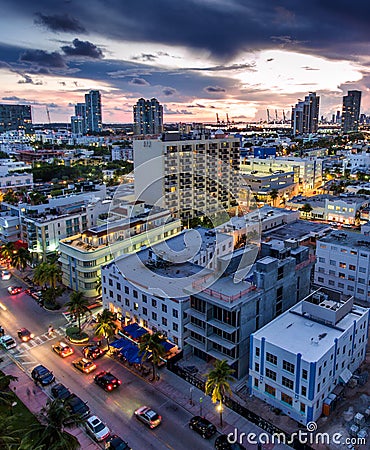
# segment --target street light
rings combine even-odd
[[[222,417],[223,407],[221,402],[216,406],[216,410],[219,412],[220,416],[220,425],[222,428],[223,424]]]
[[[194,387],[190,387],[190,404],[192,407],[194,403],[193,400],[193,393],[195,389]]]

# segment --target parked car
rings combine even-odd
[[[8,280],[10,279],[12,275],[10,271],[6,270],[3,270],[1,274],[2,280]]]
[[[89,373],[96,369],[96,367],[97,367],[95,363],[85,358],[79,358],[75,360],[72,363],[74,366],[75,367],[82,372],[87,373]]]
[[[230,443],[229,438],[228,440],[228,435],[224,434],[217,437],[215,443],[215,449],[218,450],[247,450],[244,446],[239,443]]]
[[[28,342],[29,340],[34,338],[34,334],[29,331],[29,330],[25,328],[22,328],[17,331],[17,332],[19,339],[20,339],[24,342]]]
[[[17,345],[14,339],[9,335],[3,335],[0,339],[0,345],[4,347],[7,351],[8,350],[15,347]]]
[[[89,406],[88,408],[87,403],[82,401],[77,395],[73,394],[68,398],[67,398],[65,403],[66,407],[71,413],[80,415],[82,418],[86,418],[90,413]]]
[[[94,360],[97,359],[102,356],[106,353],[106,351],[96,345],[87,345],[89,346],[85,346],[82,351],[83,355],[85,358]]]
[[[110,429],[96,416],[90,416],[86,421],[86,427],[87,431],[96,441],[100,442],[107,438],[110,434]]]
[[[18,294],[22,292],[23,288],[19,286],[9,286],[8,289],[9,294],[14,295]]]
[[[66,388],[63,384],[59,383],[58,383],[51,387],[51,393],[54,398],[62,400],[66,400],[68,398],[72,395],[68,388]]]
[[[94,377],[95,384],[96,383],[97,384],[105,390],[109,392],[116,388],[117,388],[121,385],[121,381],[117,378],[111,373],[109,372],[103,371],[99,373]]]
[[[32,369],[31,376],[36,383],[39,383],[44,386],[48,385],[55,381],[55,378],[52,372],[48,370],[45,366],[41,365],[37,365],[33,370]]]
[[[190,420],[189,424],[189,428],[195,431],[201,435],[204,439],[212,437],[216,432],[217,430],[215,426],[211,422],[204,418],[200,416],[195,416]]]
[[[110,435],[106,440],[105,445],[105,449],[114,450],[132,450],[129,446],[127,442],[126,442],[117,435],[113,434],[115,435]]]
[[[134,413],[137,419],[141,421],[152,429],[160,425],[162,420],[162,417],[155,412],[155,411],[150,408],[146,406],[141,406],[143,407],[138,408]]]
[[[53,351],[63,358],[67,357],[73,354],[75,350],[66,343],[62,341],[61,341],[57,343],[52,345],[52,347]]]

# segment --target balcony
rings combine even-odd
[[[204,328],[199,327],[192,323],[187,323],[185,326],[185,328],[189,330],[199,334],[205,337],[206,337],[206,332]]]
[[[195,339],[191,337],[187,337],[185,340],[187,344],[200,350],[204,352],[206,352],[206,347],[205,343],[200,342]]]
[[[217,320],[216,319],[212,319],[207,321],[208,324],[214,327],[224,331],[230,334],[236,331],[237,331],[238,327],[233,326]]]
[[[233,343],[229,341],[214,333],[209,336],[208,335],[208,340],[209,340],[226,348],[229,350],[233,350],[237,345],[236,343]]]

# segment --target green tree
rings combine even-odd
[[[13,391],[9,390],[9,386],[11,381],[16,381],[19,379],[18,378],[12,375],[8,375],[0,371],[0,405],[9,406],[11,406],[12,402],[13,402],[15,397]]]
[[[115,316],[112,312],[105,308],[102,313],[98,315],[97,319],[97,323],[94,331],[96,336],[101,338],[105,338],[107,343],[108,349],[109,351],[109,339],[114,336],[116,331]]]
[[[67,308],[70,313],[77,317],[79,333],[81,333],[81,318],[85,316],[89,313],[91,313],[88,307],[89,303],[87,299],[84,297],[82,292],[76,291],[70,295],[70,301],[66,303]]]
[[[300,212],[301,211],[305,213],[306,220],[307,218],[309,213],[313,210],[312,206],[308,203],[306,203],[300,208]]]
[[[275,206],[275,202],[278,197],[279,197],[279,193],[277,189],[272,189],[269,194],[270,197],[272,201],[272,206]]]
[[[61,270],[60,266],[56,263],[48,263],[44,262],[39,265],[35,269],[33,278],[34,282],[40,285],[48,285],[56,290],[57,287],[57,283],[61,281]]]
[[[21,271],[25,270],[27,266],[27,265],[31,260],[31,256],[29,250],[23,247],[21,247],[14,253],[13,251],[13,254],[11,258],[11,262],[12,266]]]
[[[0,448],[8,450],[14,450],[19,448],[20,440],[19,436],[19,432],[16,428],[16,423],[21,419],[16,415],[12,415],[8,417],[4,416],[1,417],[0,440]]]
[[[151,358],[153,373],[152,381],[156,380],[156,373],[155,369],[161,360],[161,359],[165,354],[165,350],[162,344],[164,340],[162,336],[159,332],[151,333],[144,334],[140,339],[139,344],[139,355],[142,355],[143,359],[146,359],[151,353]]]
[[[11,262],[12,259],[15,251],[15,247],[13,242],[7,242],[0,247],[0,254],[2,259],[6,260]]]
[[[83,419],[79,415],[70,413],[61,400],[57,399],[55,400],[48,400],[45,407],[43,407],[38,417],[39,423],[34,424],[27,430],[21,442],[19,450],[39,449],[40,450],[76,450],[81,448],[77,438],[66,431],[66,429],[70,429],[83,422]]]
[[[18,194],[17,196],[16,192],[11,189],[9,189],[3,196],[3,201],[11,204],[15,204],[18,203],[19,199]]]
[[[225,394],[227,393],[231,394],[231,390],[230,383],[233,379],[231,375],[235,371],[229,367],[226,360],[216,360],[214,367],[208,374],[205,386],[205,392],[207,395],[211,394],[212,402],[215,403],[219,402],[220,424],[222,428],[222,419],[223,405]]]

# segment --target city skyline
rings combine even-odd
[[[278,111],[279,116],[290,113],[293,106],[311,90],[320,96],[320,114],[329,117],[342,109],[343,97],[351,90],[362,90],[362,112],[370,114],[370,98],[368,86],[370,57],[365,53],[370,32],[367,25],[370,8],[363,0],[349,12],[344,2],[329,3],[311,2],[309,9],[283,0],[274,6],[265,1],[231,0],[221,2],[217,0],[189,0],[180,4],[166,0],[155,2],[127,2],[123,5],[95,0],[87,4],[70,2],[58,3],[39,0],[30,4],[22,0],[16,3],[5,0],[3,4],[3,22],[0,41],[0,78],[3,87],[0,99],[2,103],[32,104],[34,122],[47,122],[46,105],[50,112],[52,122],[68,122],[82,94],[92,90],[101,90],[104,123],[133,122],[132,109],[138,98],[156,98],[164,106],[164,122],[216,121],[216,113],[223,120],[247,121],[266,120],[266,110]]]

